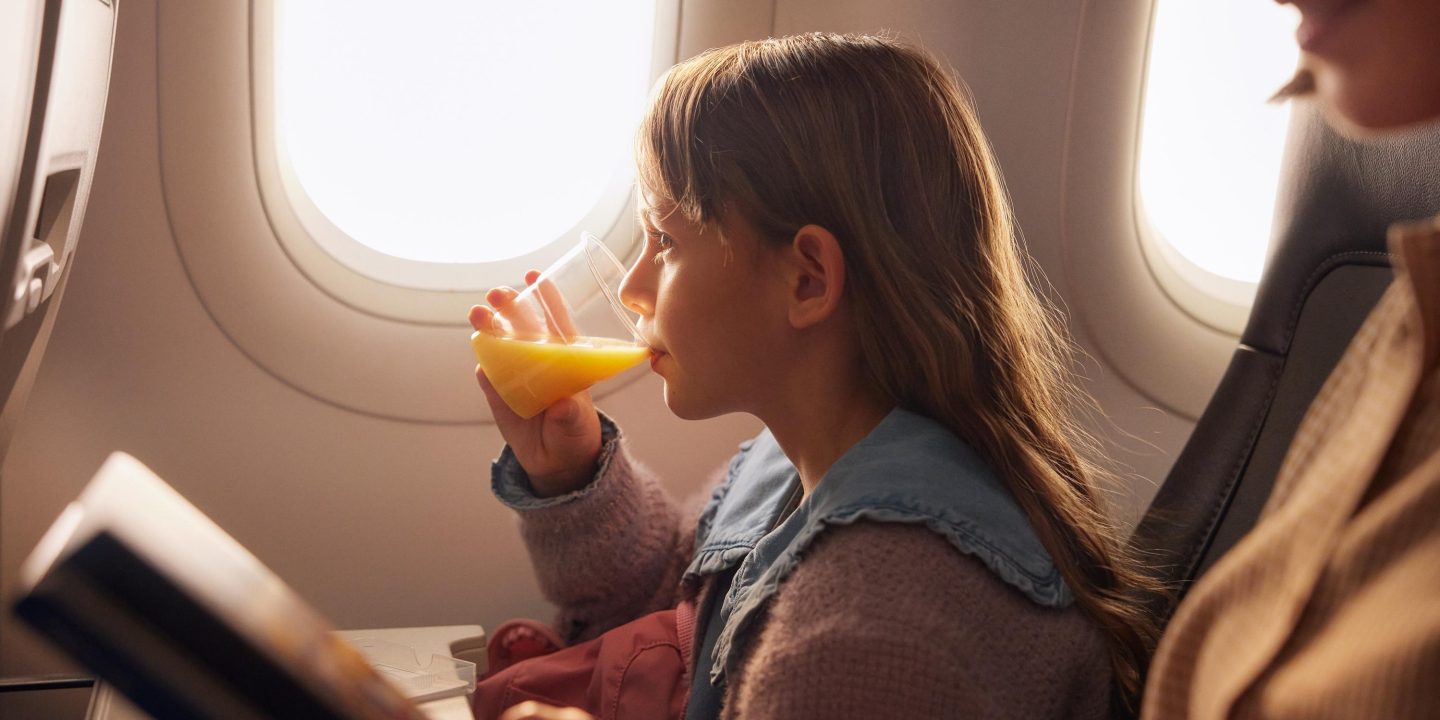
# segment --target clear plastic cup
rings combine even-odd
[[[618,290],[627,270],[596,236],[584,231],[578,243],[510,301],[494,308],[489,327],[472,334],[472,346],[479,364],[503,401],[522,418],[534,417],[550,405],[643,362],[651,353],[634,326],[638,316],[622,305]]]

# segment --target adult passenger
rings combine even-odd
[[[1146,689],[1143,717],[1167,720],[1226,718],[1440,718],[1440,552],[1440,236],[1440,217],[1393,225],[1388,240],[1396,262],[1396,279],[1354,339],[1298,430],[1261,520],[1189,593],[1161,640]],[[1296,37],[1302,51],[1301,69],[1282,94],[1316,98],[1338,130],[1357,137],[1440,120],[1440,3],[1433,0],[1293,0],[1303,16]]]

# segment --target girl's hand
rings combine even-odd
[[[601,444],[600,423],[588,391],[558,401],[533,418],[521,419],[501,398],[478,365],[476,369],[477,380],[487,399],[502,435],[529,476],[536,496],[553,497],[578,490],[593,478]],[[468,319],[477,331],[490,331],[494,309],[501,309],[518,294],[511,288],[497,288],[487,292],[486,299],[490,306],[478,305],[471,308]],[[526,283],[533,283],[539,272],[532,271],[526,275]]]
[[[499,720],[594,720],[593,716],[578,708],[571,707],[561,708],[532,701],[527,701],[511,707],[500,716]]]

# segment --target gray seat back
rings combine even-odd
[[[1157,599],[1151,609],[1163,627],[1187,589],[1254,525],[1271,491],[1275,477],[1303,415],[1360,325],[1391,281],[1392,271],[1384,237],[1391,222],[1440,214],[1440,124],[1381,139],[1354,141],[1335,134],[1314,109],[1300,106],[1293,120],[1277,206],[1274,245],[1247,325],[1222,380],[1131,541],[1176,593],[1171,599]]]

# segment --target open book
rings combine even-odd
[[[132,456],[117,452],[110,456],[90,484],[51,527],[22,567],[16,613],[155,717],[298,718],[423,718],[419,710],[369,665],[363,655],[332,632],[330,625],[242,546]]]

